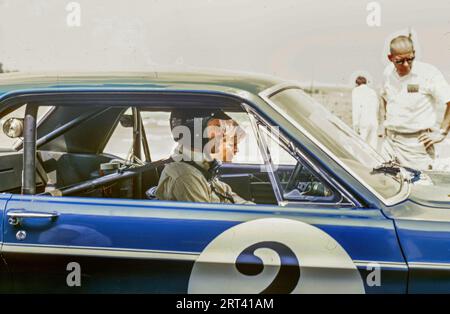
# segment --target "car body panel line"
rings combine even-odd
[[[61,246],[63,245],[42,245],[6,243],[3,248],[5,253],[43,254],[81,256],[110,257],[119,257],[153,259],[169,259],[180,260],[195,261],[199,255],[199,253],[190,252],[162,251],[139,249],[113,248],[103,247]]]

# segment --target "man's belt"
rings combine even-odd
[[[387,129],[386,131],[388,136],[395,135],[399,135],[405,137],[417,137],[424,133],[429,133],[433,131],[429,128],[426,129],[421,130],[414,132],[400,132],[393,130]]]

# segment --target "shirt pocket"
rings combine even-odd
[[[428,100],[429,95],[427,93],[426,89],[423,84],[415,83],[410,84],[414,86],[417,86],[417,90],[412,92],[408,91],[408,85],[406,85],[402,91],[399,96],[399,101],[402,105],[406,112],[412,113],[416,113]]]

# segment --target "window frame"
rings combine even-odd
[[[289,141],[285,138],[290,148],[291,144],[296,150],[296,154],[308,165],[312,168],[318,177],[323,179],[329,182],[331,186],[335,187],[343,195],[348,196],[349,203],[328,203],[308,202],[286,201],[282,198],[277,199],[279,208],[291,205],[302,205],[302,207],[310,208],[319,207],[331,207],[336,208],[336,206],[341,207],[362,207],[359,202],[336,181],[334,180],[332,176],[327,174],[318,166],[298,149],[293,146],[293,142]],[[264,121],[270,128],[270,124],[259,114],[251,101],[240,98],[238,99],[229,95],[225,95],[241,102],[240,103],[241,109],[249,115],[249,118],[256,117],[260,120]],[[70,93],[66,92],[62,93],[58,92],[38,96],[43,98],[45,100],[50,99],[49,102],[53,101],[52,97],[57,96],[70,94],[72,96],[78,93]],[[281,187],[276,182],[276,177],[272,170],[268,172],[274,177],[271,180],[272,189],[278,189]],[[2,104],[6,103],[8,107],[18,102],[18,98],[14,97],[11,99],[2,100]],[[123,94],[129,98],[131,94],[138,97],[139,93],[126,91],[122,93],[110,93],[113,94]],[[213,94],[203,93],[194,95],[196,97],[219,96]],[[133,107],[133,105],[129,106],[124,106],[121,104],[114,104],[107,107]],[[80,93],[81,102],[85,100],[83,96],[93,96],[88,93],[88,95],[84,95]],[[63,106],[64,105],[59,103],[56,105],[51,105],[53,110],[59,105]],[[268,167],[274,167],[268,159],[267,160]],[[26,95],[25,98],[36,97],[36,95]],[[229,204],[219,204],[234,207],[237,205]],[[138,105],[137,108],[145,108],[148,106]],[[183,95],[183,92],[176,92],[177,96]],[[155,93],[159,96],[166,93]],[[256,204],[250,207],[261,205],[265,204]],[[104,96],[102,92],[102,96],[108,97],[107,92]],[[193,204],[200,205],[204,203],[195,203]],[[259,135],[257,128],[255,134]],[[266,160],[263,155],[264,163]],[[97,92],[93,92],[94,96]],[[188,95],[193,96],[189,92]],[[97,152],[97,154],[101,154],[101,152]],[[150,91],[148,94],[152,94]]]

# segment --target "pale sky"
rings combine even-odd
[[[70,0],[0,0],[0,60],[6,69],[25,71],[150,71],[162,66],[198,67],[263,73],[305,82],[312,80],[333,84],[348,84],[355,71],[366,71],[373,77],[376,86],[380,83],[382,71],[386,63],[386,41],[395,33],[412,28],[419,45],[419,58],[438,67],[450,82],[450,0],[444,0],[383,0],[377,1],[381,6],[381,27],[368,27],[366,20],[370,12],[365,7],[372,1],[360,0],[129,0],[77,0],[81,7],[81,27],[68,27],[66,20],[69,12],[65,9]]]

